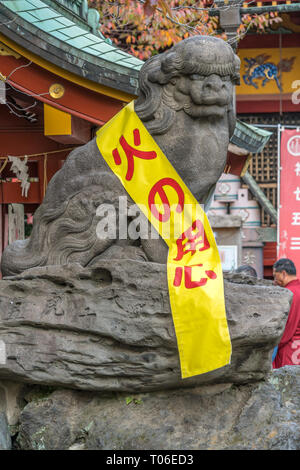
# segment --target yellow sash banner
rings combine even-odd
[[[219,255],[214,236],[205,213],[136,114],[134,110],[134,105],[132,101],[97,132],[97,145],[103,157],[111,169],[120,180],[127,192],[166,242],[169,248],[167,267],[170,302],[177,340],[181,367],[182,378],[202,374],[229,364],[231,356],[231,344],[226,317],[222,269]]]

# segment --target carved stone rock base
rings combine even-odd
[[[170,308],[167,283],[166,266],[154,263],[124,260],[103,260],[91,268],[83,268],[78,264],[34,268],[0,282],[0,379],[86,390],[107,391],[147,391],[215,383],[245,383],[261,380],[271,369],[271,353],[282,334],[290,306],[291,295],[289,291],[273,286],[269,281],[260,281],[240,275],[231,276],[225,283],[226,309],[233,350],[231,364],[213,372],[182,380],[176,340]]]

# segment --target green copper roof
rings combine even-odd
[[[243,122],[237,119],[235,128],[234,133],[229,141],[241,148],[245,149],[253,153],[257,153],[261,152],[272,134],[271,132],[264,130]]]
[[[140,60],[114,46],[109,39],[105,39],[101,34],[97,35],[90,32],[88,25],[78,18],[78,21],[73,21],[66,17],[59,8],[56,10],[53,0],[49,6],[46,1],[38,0],[2,0],[0,4],[8,9],[18,17],[24,20],[34,27],[48,34],[49,36],[59,40],[69,46],[113,64],[119,65],[128,69],[139,70],[144,62]]]

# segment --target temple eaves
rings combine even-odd
[[[45,0],[2,0],[0,4],[0,19],[1,29],[0,40],[9,46],[8,42],[11,41],[24,51],[23,55],[33,61],[31,54],[82,78],[131,95],[136,97],[138,88],[138,72],[144,62],[115,46],[100,33],[94,34],[87,20],[92,17],[89,10],[82,8],[76,13],[75,8],[85,4],[80,0],[75,0],[73,12],[66,5],[74,2],[69,1],[63,6],[63,1]]]

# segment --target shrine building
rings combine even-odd
[[[277,1],[265,0],[261,2],[248,2],[240,3],[229,0],[230,10],[224,7],[226,2],[220,1],[215,2],[219,7],[220,24],[229,36],[234,36],[242,15],[248,12],[257,14],[271,12],[280,14],[282,21],[274,22],[265,34],[249,29],[246,36],[238,42],[237,53],[241,61],[240,86],[236,86],[236,104],[237,116],[243,125],[243,129],[235,129],[234,144],[244,148],[247,141],[248,157],[248,166],[240,175],[234,174],[230,171],[222,176],[218,183],[210,211],[211,216],[221,215],[227,219],[227,225],[232,218],[232,227],[222,239],[221,244],[228,259],[227,271],[241,264],[249,264],[257,270],[259,277],[272,278],[272,266],[278,257],[290,257],[300,267],[300,247],[297,240],[297,233],[287,233],[289,228],[279,224],[281,210],[284,215],[290,210],[290,225],[298,213],[297,204],[293,210],[288,203],[295,199],[299,186],[288,179],[286,185],[281,175],[283,158],[282,137],[287,131],[299,134],[300,124],[300,3],[296,1]],[[269,134],[267,142],[258,150],[251,146],[251,135],[245,135],[246,124]],[[239,230],[239,246],[229,235],[230,231]],[[242,221],[238,230],[236,216],[241,217]],[[283,197],[287,198],[287,205],[283,207]],[[284,245],[290,246],[291,250],[283,250]],[[300,137],[295,136],[295,142],[300,142]]]

